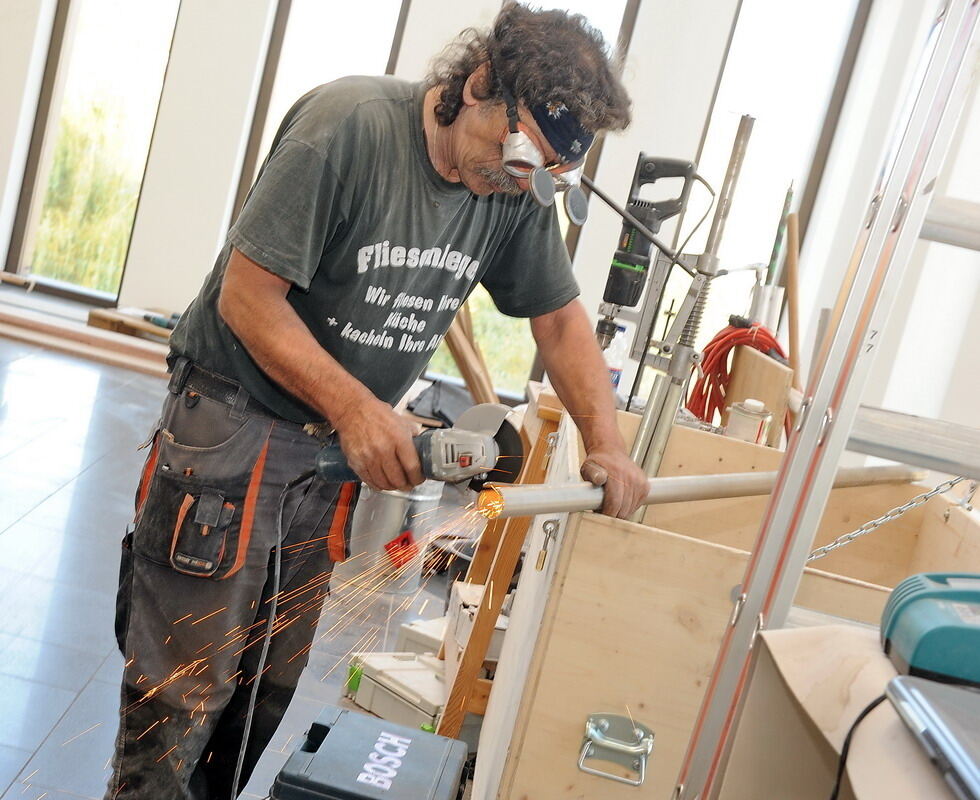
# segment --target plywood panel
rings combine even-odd
[[[771,447],[776,447],[780,444],[783,433],[785,416],[787,411],[789,389],[793,381],[793,370],[753,348],[742,345],[736,347],[732,362],[731,377],[726,395],[726,409],[722,416],[722,425],[727,424],[727,406],[751,398],[761,401],[772,414],[772,418],[766,443]]]
[[[644,518],[644,524],[741,549],[752,550],[769,497],[759,496],[649,506]],[[873,534],[829,556],[821,562],[819,568],[870,583],[893,586],[908,574],[924,512],[920,509],[909,513]],[[660,475],[670,476],[778,470],[783,452],[676,425],[668,443]],[[906,501],[923,490],[919,486],[898,484],[839,489],[832,492],[813,546],[825,544]]]
[[[730,591],[742,578],[746,561],[745,553],[585,512],[571,516],[552,593],[524,694],[525,710],[519,721],[500,797],[514,800],[556,798],[664,798],[669,796],[731,608]],[[645,785],[639,789],[583,773],[576,767],[585,720],[591,712],[624,714],[652,727],[657,737]]]
[[[909,574],[925,572],[980,572],[980,515],[974,511],[968,511],[943,497],[934,497],[922,508],[924,517],[919,542],[910,563]]]

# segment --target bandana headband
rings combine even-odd
[[[594,140],[594,134],[586,130],[563,102],[552,101],[529,108],[531,114],[544,136],[554,149],[562,163],[576,162],[583,160]]]
[[[594,134],[586,130],[563,102],[552,101],[529,108],[532,116],[545,138],[557,154],[561,163],[573,163],[583,160],[594,140]],[[517,121],[516,101],[510,90],[504,87],[502,94],[507,105],[511,130],[515,133]]]

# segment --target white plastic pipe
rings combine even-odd
[[[491,485],[481,492],[476,505],[488,518],[533,516],[537,514],[597,510],[603,505],[604,490],[587,482],[552,485]],[[755,473],[748,472],[717,475],[658,477],[649,479],[649,491],[642,505],[770,494],[775,482],[778,472]],[[848,468],[840,469],[834,484],[835,488],[872,485],[886,483],[905,483],[923,479],[926,472],[902,465]]]

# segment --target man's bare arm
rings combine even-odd
[[[637,507],[647,492],[647,480],[643,472],[630,460],[616,422],[614,399],[607,368],[595,340],[585,310],[577,299],[559,310],[531,319],[531,327],[545,367],[557,393],[581,432],[588,456],[582,468],[582,477],[596,484],[606,486],[603,513],[622,518],[628,517]]]
[[[415,449],[410,441],[411,427],[388,406],[378,399],[323,349],[285,298],[292,284],[264,269],[237,250],[233,250],[224,277],[218,304],[219,313],[264,373],[289,392],[323,415],[338,431],[343,449],[353,470],[371,487],[377,489],[405,489],[422,482],[423,478]]]

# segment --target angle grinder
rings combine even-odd
[[[505,405],[488,403],[474,406],[463,412],[452,427],[428,430],[413,438],[425,478],[456,484],[469,480],[471,489],[481,491],[485,482],[512,483],[517,479],[524,461],[524,445],[517,428],[510,418],[513,410]],[[315,469],[318,476],[329,483],[361,480],[350,467],[340,445],[327,445],[320,450],[315,460]]]

